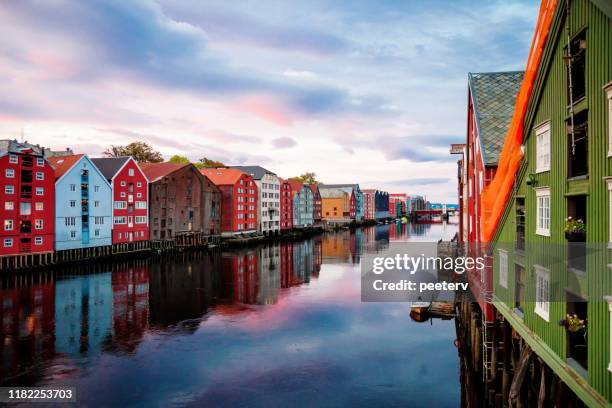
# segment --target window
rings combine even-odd
[[[131,168],[129,169],[128,170],[128,175],[130,176],[134,176],[134,170],[135,169]]]
[[[70,207],[76,207],[76,200],[70,200]]]
[[[76,239],[76,231],[72,230],[74,231],[70,231],[70,238],[74,239],[75,237]]]
[[[549,301],[550,271],[542,266],[536,265],[535,264],[534,268],[536,276],[536,294],[535,313],[537,314],[545,320],[549,322]]]
[[[585,110],[573,115],[573,128],[572,125],[572,119],[568,119],[567,124],[568,133],[567,137],[568,143],[568,178],[578,177],[588,175],[589,168],[588,161],[588,112]]]
[[[114,224],[125,224],[127,223],[126,218],[125,216],[116,216],[118,217],[114,217]]]
[[[36,202],[35,207],[36,211],[42,211],[44,210],[44,206],[43,202]]]
[[[43,220],[41,219],[36,219],[35,222],[35,229],[38,230],[42,230],[43,228]]]
[[[138,201],[135,203],[135,207],[138,209],[146,209],[147,207],[147,202],[145,201]]]
[[[43,196],[44,194],[44,188],[42,187],[37,187],[36,190],[36,195],[39,196]]]
[[[74,217],[66,217],[65,220],[65,226],[75,226],[76,224],[76,218]]]
[[[135,223],[138,224],[146,224],[147,222],[147,217],[145,216],[136,216],[135,219]]]
[[[96,200],[95,202],[94,200],[94,207],[96,207],[96,208],[100,206],[100,202]]]
[[[4,230],[7,231],[12,231],[14,228],[14,223],[12,219],[8,219],[4,221]]]
[[[70,184],[70,191],[76,191],[76,185],[74,184]]]
[[[550,171],[550,152],[551,148],[550,143],[550,137],[551,131],[550,126],[550,122],[546,122],[535,129],[536,137],[536,173],[542,173],[540,172]]]
[[[544,236],[550,236],[550,188],[540,188],[536,190],[536,196],[537,200],[536,205],[537,217],[536,234]]]
[[[473,184],[473,180],[470,178],[468,185],[468,196],[470,197],[472,196]]]
[[[567,66],[568,68],[568,78],[571,83],[571,96],[570,93],[570,88],[568,85],[568,104],[577,102],[584,98],[586,94],[585,78],[586,48],[586,31],[581,31],[570,43],[569,51],[570,53]]]
[[[38,167],[43,167],[44,165],[44,158],[37,158],[37,162],[36,162]]]
[[[522,315],[524,308],[523,310],[525,299],[525,281],[524,283],[525,275],[525,270],[523,266],[516,264],[515,267],[515,307]]]
[[[606,300],[608,304],[609,312],[610,323],[609,326],[609,334],[610,352],[609,357],[610,359],[608,367],[608,370],[612,372],[612,296],[604,296],[604,300]]]
[[[12,247],[13,245],[13,239],[11,238],[5,238],[4,241],[4,246],[5,248]]]
[[[126,209],[127,207],[127,202],[123,201],[116,201],[115,204],[115,209]]]
[[[95,187],[94,185],[94,192],[99,192],[100,190],[100,186],[96,185]]]
[[[14,178],[14,169],[6,169],[5,174],[6,178]]]
[[[125,187],[126,186],[126,182],[125,181],[121,181],[120,185],[122,186],[120,187]]]
[[[6,201],[5,204],[5,210],[14,210],[14,202],[10,201]]]
[[[137,182],[137,186],[138,188],[142,187],[142,183],[141,182]]]
[[[483,171],[479,171],[479,190],[481,193],[484,189],[484,180]]]
[[[508,280],[508,254],[506,250],[499,249],[499,285],[504,288],[508,288],[507,278]]]
[[[100,235],[100,231],[99,229],[95,229],[94,232],[94,236],[99,237]]]
[[[125,198],[126,196],[126,192],[121,192],[120,195],[121,198]]]
[[[516,231],[516,244],[515,249],[518,251],[525,251],[525,197],[516,197],[515,202],[515,209]]]
[[[35,245],[42,245],[43,243],[43,237],[38,236],[36,237],[35,238]]]
[[[6,185],[5,188],[5,194],[14,194],[14,186],[12,185]]]
[[[18,162],[18,157],[17,155],[11,154],[9,157],[9,163],[13,164],[17,164]]]

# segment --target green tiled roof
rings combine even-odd
[[[469,73],[469,88],[472,95],[478,131],[483,152],[483,158],[486,165],[496,165],[498,160],[514,110],[515,102],[523,77],[523,71],[514,71],[512,72],[477,73]]]

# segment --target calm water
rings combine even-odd
[[[310,240],[208,254],[191,254],[69,269],[3,277],[0,295],[2,318],[0,352],[0,379],[3,385],[37,386],[66,384],[77,387],[78,402],[90,405],[117,406],[127,405],[146,406],[368,406],[455,407],[460,405],[459,365],[453,320],[416,323],[410,319],[407,304],[361,303],[359,260],[364,251],[376,251],[394,240],[436,240],[453,236],[456,230],[455,224],[386,225],[322,236]]]

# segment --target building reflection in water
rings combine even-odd
[[[389,241],[401,240],[410,235],[424,234],[430,225],[392,224],[350,231],[346,230],[301,241],[277,243],[248,248],[210,252],[186,253],[109,264],[83,265],[4,278],[0,287],[0,302],[2,318],[0,329],[0,384],[36,384],[45,374],[44,368],[58,358],[74,360],[75,365],[87,364],[88,358],[100,353],[134,353],[148,331],[167,334],[192,333],[204,322],[210,309],[222,313],[241,313],[247,305],[266,305],[276,303],[282,290],[305,284],[318,277],[323,263],[358,264],[364,251],[378,251],[389,245]]]

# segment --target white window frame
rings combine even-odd
[[[498,249],[499,259],[499,285],[504,288],[508,289],[508,252],[503,249]]]
[[[536,173],[541,173],[550,171],[551,165],[551,128],[550,121],[548,121],[535,128],[536,142]],[[542,151],[546,148],[547,152]],[[542,159],[546,158],[546,160]]]
[[[43,211],[44,209],[44,203],[42,202],[36,202],[35,205],[35,210],[38,211]]]
[[[7,248],[13,247],[13,239],[11,238],[5,238],[3,244],[4,247]]]
[[[608,157],[612,157],[612,82],[604,87],[604,91],[607,93],[608,103],[608,145],[609,146],[608,151]]]
[[[44,172],[36,172],[36,180],[42,181],[43,179],[44,181]]]
[[[135,169],[131,168],[129,169],[128,170],[128,175],[130,176],[134,176],[134,170]]]
[[[534,309],[535,313],[549,323],[550,309],[550,270],[539,265],[534,265],[534,269],[536,281],[535,288],[535,305]],[[542,299],[543,295],[546,299]]]
[[[10,211],[14,210],[14,202],[12,201],[6,201],[4,206],[6,211]]]
[[[14,154],[10,154],[9,157],[9,163],[14,164],[18,164],[18,156]]]
[[[610,321],[609,330],[609,339],[608,339],[610,347],[610,349],[608,371],[612,372],[612,296],[604,296],[604,300],[607,301],[609,310],[609,317]],[[610,270],[607,271],[610,272]]]
[[[35,219],[35,229],[38,230],[42,230],[44,227],[44,220],[42,219]]]
[[[536,197],[536,235],[550,237],[550,231],[551,209],[551,191],[550,187],[544,187],[535,189]],[[540,216],[541,204],[540,199],[548,197],[548,222],[546,227],[541,222],[544,218],[541,219]]]
[[[6,185],[5,188],[5,194],[10,195],[14,194],[15,189],[13,185]]]
[[[609,225],[608,227],[609,231],[609,235],[608,248],[612,249],[612,177],[604,177],[604,181],[607,183],[608,193],[608,205]]]
[[[12,219],[8,219],[4,220],[4,230],[7,231],[13,231],[14,229],[14,220]]]
[[[34,244],[37,245],[42,245],[43,243],[43,237],[39,236],[38,236],[34,238],[36,239],[35,240]]]
[[[14,178],[15,176],[15,170],[11,168],[9,168],[5,170],[5,177],[8,178]]]
[[[37,158],[37,166],[40,167],[44,167],[44,158]]]
[[[44,187],[36,187],[35,190],[35,195],[38,196],[44,196]]]

